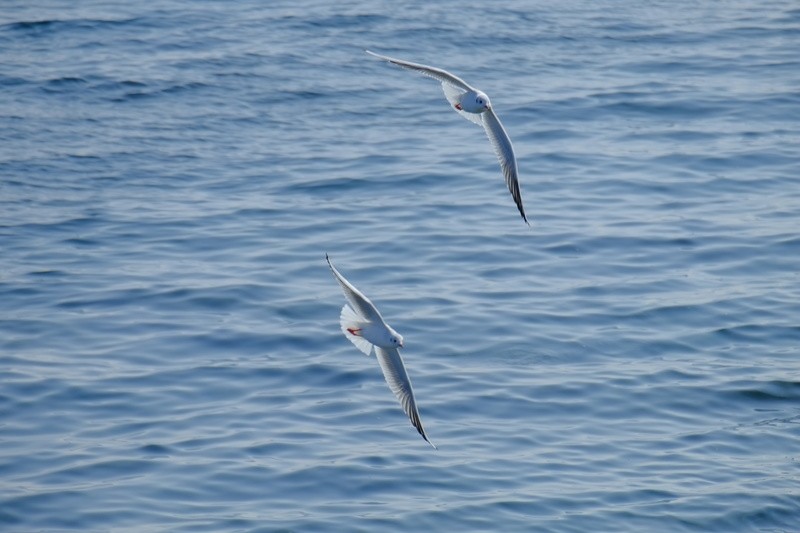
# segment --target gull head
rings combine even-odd
[[[388,335],[387,342],[387,347],[400,348],[404,347],[404,343],[402,335],[398,333],[391,328],[387,326],[388,332],[387,330]]]
[[[404,347],[404,341],[402,336],[398,334],[396,334],[392,337],[392,341],[395,346],[400,348]]]
[[[474,92],[468,92],[463,95],[461,99],[461,104],[463,111],[474,113],[482,113],[491,108],[491,103],[488,97],[485,93],[478,91]]]

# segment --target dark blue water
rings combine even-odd
[[[231,531],[616,531],[799,531],[800,514],[800,10],[795,2],[509,2],[472,6],[459,2],[103,2],[9,1],[0,16],[0,531]],[[382,379],[378,365],[358,352],[338,331],[342,294],[323,259],[327,251],[347,277],[372,298],[406,342],[405,359],[433,450],[416,434]],[[449,69],[489,94],[515,145],[530,229],[520,220],[484,133],[449,109],[437,83],[369,58],[364,48]]]

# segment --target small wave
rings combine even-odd
[[[0,75],[0,86],[11,86],[24,85],[31,82],[27,79],[19,77],[9,76]]]
[[[48,81],[48,85],[58,86],[60,85],[64,85],[83,84],[88,83],[86,79],[79,77],[67,76],[53,79]]]
[[[387,16],[372,14],[358,14],[352,15],[336,14],[325,18],[311,19],[300,18],[296,19],[303,24],[316,28],[324,28],[339,29],[349,27],[357,27],[361,32],[365,28],[387,20]]]
[[[765,382],[737,382],[736,387],[728,390],[729,394],[749,401],[768,402],[782,402],[786,401],[793,402],[800,400],[800,382],[784,380],[773,380]]]
[[[122,95],[117,94],[109,100],[113,102],[123,103],[145,99],[155,99],[161,96],[171,95],[177,95],[202,89],[209,87],[209,85],[201,82],[192,82],[158,86],[138,81],[126,80],[126,81],[113,83],[116,87],[125,91]]]
[[[5,24],[3,27],[10,30],[22,31],[45,28],[49,27],[55,24],[60,21],[54,20],[40,20],[36,21],[22,21],[11,23]]]
[[[41,20],[19,21],[6,24],[0,27],[9,31],[26,32],[31,34],[62,29],[89,28],[96,27],[102,25],[110,25],[114,26],[133,22],[137,20],[136,18],[130,18],[126,19],[61,19]]]

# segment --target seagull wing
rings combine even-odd
[[[368,50],[364,50],[369,54],[378,58],[389,62],[406,69],[418,72],[422,74],[440,81],[441,83],[451,85],[467,91],[472,91],[476,90],[460,78],[442,69],[437,68],[421,64],[406,61],[385,56],[374,53]]]
[[[423,427],[416,404],[410,380],[408,376],[402,359],[399,352],[396,348],[386,348],[375,346],[378,359],[385,378],[390,388],[400,403],[403,409],[423,439],[436,448],[436,447],[428,438]]]
[[[326,259],[331,270],[334,276],[342,288],[346,298],[356,313],[362,318],[368,321],[378,323],[383,323],[383,319],[374,304],[338,272],[326,253]]]
[[[499,119],[494,112],[494,110],[490,108],[480,115],[483,117],[483,125],[499,160],[500,165],[507,185],[522,217],[525,222],[529,224],[523,207],[518,177],[518,172],[516,160],[511,141]]]

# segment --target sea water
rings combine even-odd
[[[282,1],[32,2],[9,0],[0,14],[0,531],[262,532],[305,531],[798,532],[800,527],[800,9],[796,2],[622,2],[577,0],[488,2]],[[375,359],[365,357],[341,335],[337,321],[344,297],[325,264],[325,252],[407,341],[403,354],[426,430],[438,451],[420,439],[386,385]],[[450,110],[437,82],[376,60],[363,49],[447,69],[487,93],[514,144],[530,228],[519,217],[484,131]]]

